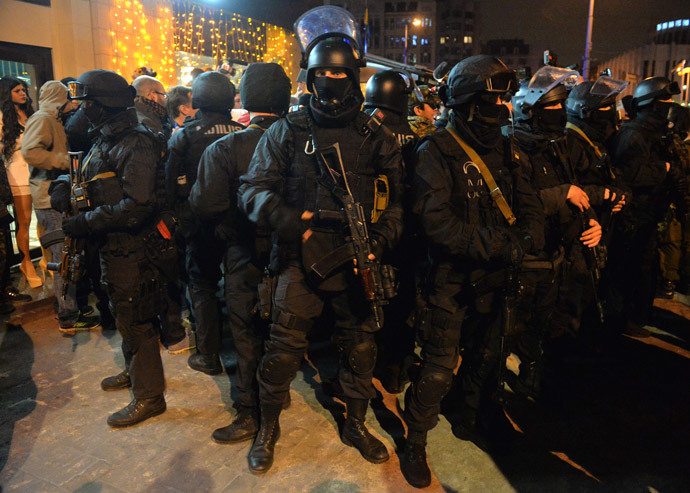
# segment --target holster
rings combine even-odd
[[[261,319],[267,320],[271,319],[274,303],[274,299],[277,282],[277,276],[270,269],[266,268],[264,271],[262,279],[258,286],[258,313]]]

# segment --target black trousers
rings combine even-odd
[[[259,396],[256,372],[264,352],[264,343],[267,337],[268,329],[268,323],[260,319],[257,313],[258,287],[262,279],[262,270],[253,263],[251,253],[245,248],[238,246],[230,246],[224,255],[225,278],[225,295],[230,328],[236,351],[237,367],[233,389],[237,392],[234,400],[237,407],[255,408],[259,406]]]
[[[467,286],[459,280],[463,277],[444,267],[444,272],[436,273],[428,296],[429,308],[418,337],[422,347],[422,362],[419,375],[406,392],[404,417],[409,429],[422,432],[430,430],[437,425],[442,400],[451,389],[453,378],[453,372],[458,362],[462,331],[463,360],[458,376],[461,392],[461,412],[475,414],[479,412],[483,402],[496,390],[495,374],[500,358],[500,341],[503,299],[499,292],[486,293],[479,301],[467,292]]]
[[[375,323],[358,280],[354,278],[345,291],[326,292],[315,289],[306,281],[304,269],[298,261],[291,261],[281,272],[278,279],[275,296],[275,306],[280,315],[274,314],[267,351],[262,360],[257,375],[260,388],[260,400],[262,405],[280,406],[284,401],[308,346],[307,336],[313,322],[321,315],[325,303],[330,303],[333,309],[335,322],[333,338],[340,355],[339,378],[345,396],[354,399],[370,399],[377,395],[371,381],[376,358],[376,348],[374,340]]]
[[[101,254],[101,266],[103,281],[110,300],[110,309],[115,318],[115,323],[127,347],[125,354],[126,363],[129,369],[134,397],[138,399],[152,398],[163,394],[165,387],[163,368],[159,348],[159,328],[157,316],[160,309],[162,295],[156,272],[143,254],[134,251],[131,255],[121,256],[106,254]]]
[[[216,294],[222,274],[220,266],[226,249],[225,244],[216,238],[213,229],[205,225],[199,225],[193,237],[188,240],[186,251],[186,266],[189,279],[189,292],[192,303],[193,314],[195,319],[197,350],[203,354],[218,354],[221,348],[221,326],[219,316],[219,309]]]

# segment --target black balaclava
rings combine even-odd
[[[637,113],[637,117],[653,125],[656,130],[664,130],[668,127],[669,121],[668,119],[670,111],[675,103],[671,102],[654,101],[653,103],[638,109]]]
[[[605,142],[613,136],[617,132],[618,116],[615,106],[611,105],[610,109],[604,111],[600,110],[595,110],[591,111],[587,120],[588,125],[593,129],[594,129],[600,142]]]
[[[453,107],[450,117],[450,122],[457,128],[465,131],[482,147],[486,149],[494,148],[499,142],[501,138],[501,127],[505,125],[509,122],[509,111],[507,107],[499,102],[493,103],[497,95],[483,95],[479,94],[470,102]]]
[[[533,114],[532,123],[533,127],[544,133],[562,134],[565,128],[567,121],[567,114],[564,106],[559,109],[548,109],[541,107],[537,107],[532,110]]]
[[[310,100],[310,107],[317,124],[328,128],[345,126],[353,120],[359,112],[363,102],[363,98],[359,86],[355,87],[351,77],[346,78],[314,77],[314,93]]]

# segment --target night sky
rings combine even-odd
[[[560,65],[580,64],[584,51],[589,0],[481,0],[482,41],[498,38],[524,38],[538,54],[547,48],[558,54]],[[595,0],[592,56],[603,61],[627,50],[644,44],[654,32],[656,23],[690,17],[690,0]],[[299,15],[310,8],[324,4],[318,0],[216,0],[209,2],[245,15],[249,15],[275,24],[290,28]],[[373,2],[386,0],[369,0]]]

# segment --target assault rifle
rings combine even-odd
[[[599,252],[595,247],[587,247],[583,245],[583,251],[589,274],[590,280],[593,290],[594,301],[596,305],[600,320],[603,325],[605,319],[603,307],[598,292],[598,288],[601,277],[600,267],[602,263]],[[554,156],[561,164],[561,166],[569,182],[574,185],[579,186],[578,182],[571,168],[567,158],[567,150],[565,147],[565,138],[561,138],[549,141],[549,145]],[[583,211],[575,210],[580,220],[582,232],[589,228],[589,223],[587,215]]]
[[[85,250],[86,238],[71,238],[58,229],[41,237],[41,245],[46,248],[63,240],[63,249],[61,262],[47,262],[48,270],[58,271],[63,280],[63,289],[62,296],[65,297],[69,285],[76,283],[84,276],[86,269]],[[83,175],[82,170],[83,152],[69,152],[70,160],[69,176],[70,180],[70,211],[63,214],[67,217],[72,217],[91,209],[91,203],[86,189],[83,185]]]
[[[339,142],[325,148],[317,148],[319,163],[323,169],[322,182],[338,200],[343,206],[342,211],[317,211],[317,221],[337,221],[348,225],[349,235],[345,238],[354,255],[354,262],[356,274],[360,278],[366,300],[369,302],[377,326],[380,330],[383,325],[383,313],[382,306],[388,303],[387,299],[394,297],[396,293],[393,268],[388,265],[381,265],[379,258],[370,259],[373,252],[371,239],[369,235],[365,213],[361,204],[355,201],[348,184],[340,150]],[[327,157],[329,154],[338,165],[340,172],[332,168]],[[337,181],[342,178],[346,188],[341,187]]]

